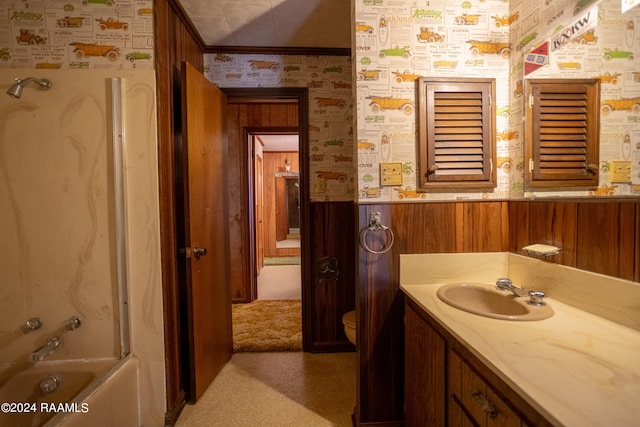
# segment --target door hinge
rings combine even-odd
[[[534,168],[534,161],[531,157],[529,160],[529,172],[533,172]]]
[[[529,104],[530,108],[533,108],[534,104],[534,97],[533,95],[529,95]]]

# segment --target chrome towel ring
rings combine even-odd
[[[370,215],[370,221],[369,226],[362,229],[360,233],[360,245],[367,251],[374,254],[382,254],[388,252],[391,248],[394,242],[395,237],[393,231],[388,227],[382,224],[382,214],[379,212],[372,212]],[[369,247],[366,242],[366,236],[369,231],[383,231],[387,236],[387,241],[381,250],[374,250]]]

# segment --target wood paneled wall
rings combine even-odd
[[[181,300],[178,265],[179,232],[176,228],[177,218],[176,205],[180,196],[177,192],[177,179],[181,172],[175,161],[175,152],[181,141],[180,108],[180,99],[181,63],[186,60],[202,72],[204,65],[204,47],[199,37],[183,22],[188,22],[180,6],[173,0],[155,0],[154,5],[154,39],[157,94],[158,146],[160,209],[161,247],[166,371],[166,389],[167,409],[165,417],[165,425],[173,425],[185,403],[186,392],[189,388],[183,375],[183,356],[181,348],[184,348],[185,334],[180,330]]]
[[[357,406],[355,414],[359,424],[398,425],[403,422],[403,333],[404,329],[402,295],[399,291],[399,254],[419,253],[494,252],[511,252],[523,254],[522,247],[534,243],[554,244],[562,248],[562,252],[549,261],[640,282],[640,200],[607,200],[569,200],[448,202],[405,204],[357,205],[356,209],[358,231],[367,226],[371,212],[381,212],[384,224],[390,227],[395,234],[395,242],[390,251],[384,254],[370,254],[359,245],[356,250],[358,259],[356,299],[358,307],[359,367]],[[380,249],[384,243],[384,233],[368,233],[367,243],[373,249]]]
[[[572,200],[562,201],[546,200],[511,202],[509,206],[510,242],[509,252],[526,255],[522,247],[534,243],[540,243],[559,246],[562,250],[559,254],[549,258],[549,261],[585,270],[634,281],[640,282],[640,201],[629,199],[618,199],[606,201],[596,200]]]
[[[353,202],[323,202],[310,204],[309,217],[311,232],[310,246],[312,277],[310,300],[306,305],[313,308],[307,315],[307,321],[311,323],[311,332],[302,338],[306,341],[305,346],[309,351],[320,352],[351,351],[355,349],[345,336],[342,316],[347,312],[355,309],[356,267],[354,260],[357,239],[354,232],[356,226]],[[324,279],[320,270],[320,262],[325,259],[333,259],[337,264],[337,277]]]

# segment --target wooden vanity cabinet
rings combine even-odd
[[[506,427],[551,426],[551,424],[490,370],[485,365],[433,319],[411,300],[406,298],[405,310],[405,426],[410,427],[453,426],[457,427],[476,426]]]

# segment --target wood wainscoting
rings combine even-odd
[[[562,251],[558,254],[549,258],[549,261],[589,271],[633,281],[640,282],[640,201],[636,199],[619,199],[613,200],[590,199],[570,201],[544,200],[510,202],[509,208],[510,241],[509,252],[525,255],[522,247],[534,243],[542,243],[560,247]]]
[[[358,256],[356,299],[358,307],[357,325],[359,341],[358,352],[360,371],[358,379],[358,399],[355,415],[358,425],[401,425],[403,421],[403,373],[404,338],[403,299],[399,287],[399,255],[419,253],[494,252],[511,252],[523,254],[522,247],[534,243],[554,244],[563,250],[549,261],[640,282],[640,199],[577,199],[572,200],[442,202],[407,204],[393,204],[357,205],[356,210],[358,231],[368,226],[371,212],[381,212],[383,224],[391,228],[395,234],[395,241],[391,250],[383,254],[370,254],[359,245],[356,250]]]
[[[356,226],[353,202],[323,202],[310,204],[309,215],[310,233],[311,273],[312,281],[308,304],[311,309],[303,313],[303,320],[309,324],[311,333],[303,337],[306,350],[317,352],[353,351],[354,347],[346,337],[341,317],[347,312],[355,309],[356,275],[355,277],[356,265],[354,257],[357,239],[355,234]],[[326,276],[322,271],[322,260],[334,261],[337,269],[336,273]]]

